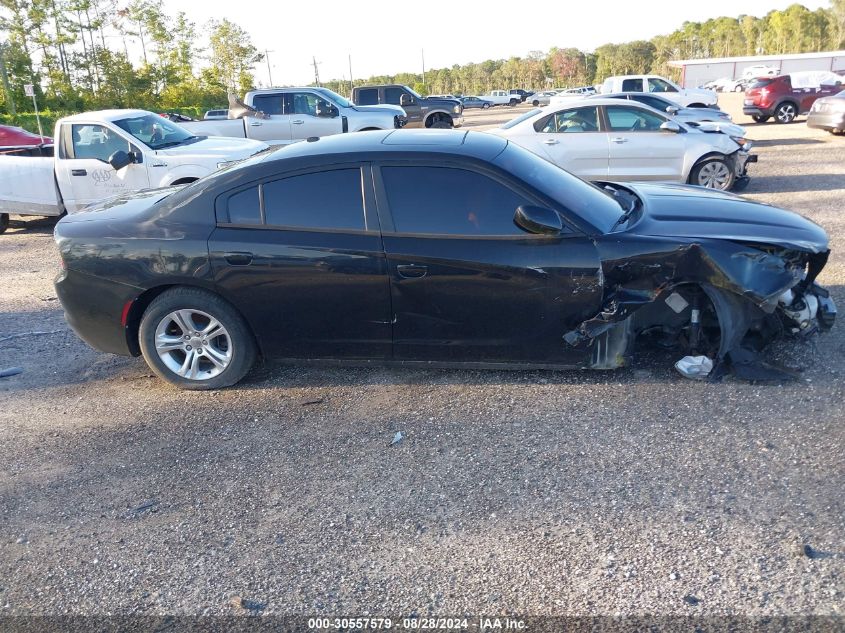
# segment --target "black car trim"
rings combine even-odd
[[[333,233],[340,234],[363,235],[368,235],[372,236],[380,233],[376,230],[368,230],[337,228],[325,228],[283,225],[237,223],[218,223],[216,228],[235,229],[246,229],[263,230],[283,232]]]

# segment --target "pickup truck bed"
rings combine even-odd
[[[59,216],[62,212],[56,189],[53,157],[11,156],[0,156],[0,213],[28,215]],[[21,183],[27,183],[24,188]]]

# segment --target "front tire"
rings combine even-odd
[[[178,287],[166,291],[153,300],[144,313],[139,327],[139,342],[145,361],[159,377],[182,389],[191,390],[211,390],[230,386],[241,380],[253,366],[256,358],[256,346],[250,330],[238,312],[219,296],[198,288]]]
[[[444,117],[440,117],[431,123],[430,128],[435,129],[448,129],[452,128],[452,124],[450,120],[446,120]]]
[[[770,116],[760,115],[752,115],[752,118],[755,122],[759,123],[763,123],[767,122],[770,118]]]
[[[777,122],[781,124],[787,124],[793,122],[797,115],[797,107],[792,102],[786,102],[779,105],[776,109],[774,115]]]
[[[689,180],[690,184],[723,191],[728,191],[733,187],[736,177],[734,171],[729,163],[723,158],[713,157],[701,161],[693,167]]]
[[[0,234],[3,234],[8,229],[10,222],[9,213],[2,213],[0,216]]]

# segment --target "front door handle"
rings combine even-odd
[[[299,125],[304,124],[304,120],[294,120],[291,122],[295,125]]]
[[[544,144],[549,145],[555,145],[559,143],[560,142],[556,139],[545,139],[543,142]]]
[[[617,138],[612,138],[611,141],[615,143],[620,144],[628,142],[628,139],[623,137],[615,137]]]
[[[71,175],[74,176],[87,176],[87,170],[85,169],[74,169],[72,170],[71,171]]]
[[[224,254],[225,261],[234,266],[245,266],[251,264],[253,258],[253,254],[248,252],[228,252]]]
[[[401,278],[423,278],[427,273],[427,267],[425,266],[411,264],[409,265],[397,265],[397,272]]]

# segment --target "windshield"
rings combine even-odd
[[[345,108],[353,106],[354,105],[345,98],[329,89],[324,88],[320,87],[314,89],[338,105]]]
[[[543,111],[539,108],[535,108],[509,121],[500,127],[503,129],[507,129],[511,128]]]
[[[577,177],[530,152],[509,142],[506,149],[496,158],[494,162],[550,198],[558,202],[571,212],[588,222],[603,233],[609,232],[616,224],[625,211],[610,193]]]
[[[117,126],[130,134],[135,138],[154,150],[175,146],[197,137],[176,124],[160,116],[153,114],[146,114],[113,121]]]

